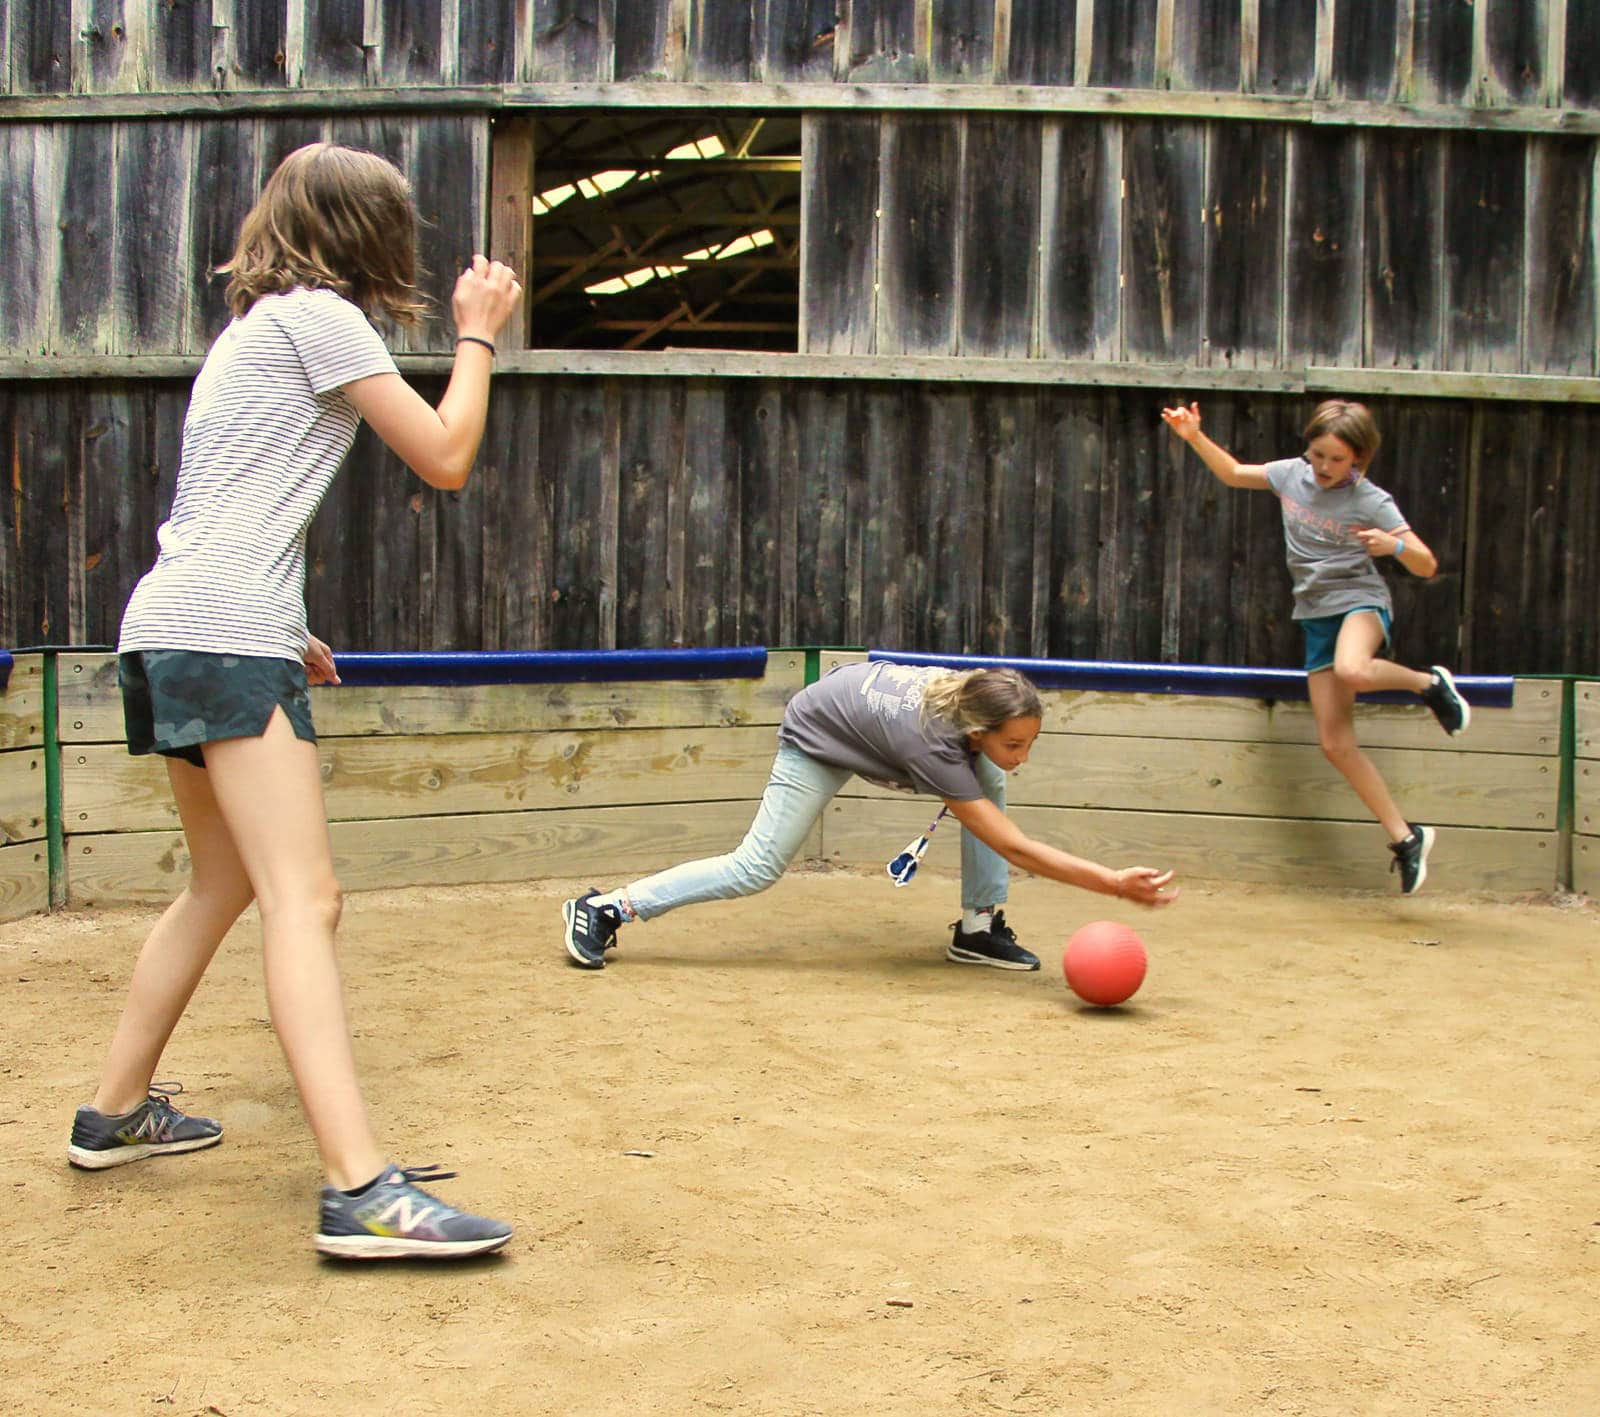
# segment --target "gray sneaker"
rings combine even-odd
[[[181,1084],[167,1083],[153,1085],[145,1101],[125,1115],[109,1116],[88,1105],[77,1109],[67,1152],[70,1164],[81,1169],[106,1169],[162,1153],[185,1152],[213,1146],[222,1140],[222,1125],[213,1119],[185,1115],[171,1104],[171,1097],[183,1091]]]
[[[457,1174],[432,1167],[406,1168],[391,1165],[357,1197],[328,1186],[321,1191],[320,1225],[313,1239],[316,1250],[331,1257],[353,1259],[421,1258],[444,1259],[468,1257],[497,1249],[512,1238],[512,1229],[504,1223],[459,1211],[421,1189],[417,1183],[450,1179]]]

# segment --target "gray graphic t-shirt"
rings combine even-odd
[[[1292,576],[1295,601],[1294,620],[1341,614],[1366,606],[1392,611],[1392,598],[1385,580],[1354,532],[1359,528],[1377,528],[1394,534],[1408,528],[1391,495],[1364,479],[1332,489],[1319,488],[1310,464],[1303,456],[1268,463],[1264,470],[1268,483],[1280,500],[1288,565]]]
[[[934,667],[913,667],[877,662],[841,666],[800,692],[789,703],[779,730],[779,741],[818,760],[850,771],[877,785],[959,801],[973,801],[983,797],[965,735],[944,720],[921,714],[922,695],[931,680],[948,671]]]

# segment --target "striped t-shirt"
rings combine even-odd
[[[134,589],[123,618],[118,652],[172,649],[300,660],[308,642],[304,596],[306,530],[354,438],[360,417],[340,389],[351,381],[397,370],[379,335],[358,307],[330,290],[299,288],[261,297],[216,339],[197,377],[184,423],[181,457],[172,512],[158,531],[159,558]]]

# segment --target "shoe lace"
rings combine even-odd
[[[407,1183],[415,1185],[430,1184],[434,1182],[456,1178],[459,1173],[443,1169],[433,1164],[425,1164],[417,1167],[400,1167],[401,1174]]]
[[[1014,932],[1005,921],[1004,911],[996,910],[993,915],[989,933],[992,939],[999,940],[1011,945],[1017,945],[1017,938]]]
[[[147,1098],[152,1111],[163,1117],[177,1115],[179,1110],[172,1105],[172,1097],[183,1093],[185,1089],[181,1082],[152,1082],[147,1089]]]

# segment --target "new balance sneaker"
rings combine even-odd
[[[106,1169],[162,1153],[191,1151],[213,1146],[222,1140],[222,1125],[213,1119],[187,1116],[171,1104],[171,1097],[183,1090],[181,1084],[171,1083],[152,1087],[145,1101],[126,1114],[111,1117],[88,1105],[77,1109],[67,1152],[70,1164],[83,1169]]]
[[[1039,970],[1040,964],[1038,957],[1018,944],[1016,935],[1005,922],[1004,912],[996,910],[989,931],[964,932],[961,921],[952,923],[953,936],[946,950],[946,958],[954,962],[982,965],[1011,970],[1028,971]]]
[[[615,933],[623,921],[620,913],[614,906],[593,904],[599,893],[592,889],[580,897],[569,900],[561,907],[565,924],[565,947],[574,963],[586,969],[601,969],[605,967],[605,951],[615,947]]]
[[[1458,690],[1451,672],[1445,666],[1431,666],[1433,680],[1420,696],[1447,733],[1453,736],[1462,732],[1469,726],[1471,718],[1470,706]]]
[[[354,1197],[332,1187],[322,1188],[319,1227],[313,1241],[316,1250],[331,1257],[353,1259],[421,1258],[444,1259],[467,1257],[495,1250],[511,1239],[513,1229],[501,1222],[472,1215],[445,1204],[416,1183],[452,1179],[457,1174],[432,1167],[408,1168],[391,1166],[360,1194]]]
[[[1402,893],[1408,895],[1417,892],[1425,881],[1427,874],[1427,860],[1437,834],[1432,827],[1410,824],[1410,831],[1406,839],[1389,845],[1394,857],[1391,863],[1391,872],[1399,870]]]

